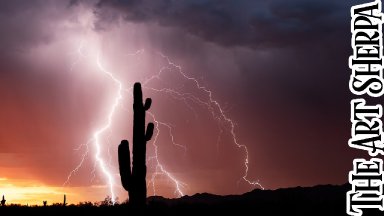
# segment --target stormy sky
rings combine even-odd
[[[92,139],[94,132],[108,123],[108,116],[118,93],[118,86],[105,72],[110,73],[122,83],[122,98],[112,118],[111,126],[101,135],[101,154],[114,179],[114,190],[122,201],[128,197],[120,185],[117,163],[117,146],[123,138],[132,141],[132,86],[134,82],[143,82],[144,95],[153,99],[151,115],[147,115],[147,121],[158,121],[157,136],[148,143],[148,193],[171,197],[180,196],[175,189],[175,182],[163,172],[152,179],[152,175],[161,171],[156,161],[176,180],[182,182],[182,194],[205,192],[220,194],[237,194],[255,189],[241,178],[246,174],[244,162],[246,155],[243,145],[247,146],[249,161],[246,179],[258,181],[265,189],[323,184],[341,184],[347,182],[347,173],[352,169],[352,158],[368,156],[363,152],[350,149],[347,144],[350,134],[349,103],[353,95],[348,91],[350,43],[350,7],[363,1],[251,0],[187,0],[183,1],[161,0],[42,1],[0,0],[0,194],[6,194],[10,201],[25,203],[40,203],[46,196],[52,202],[61,200],[63,193],[67,193],[70,202],[103,200],[109,194],[108,183],[95,160],[95,144]],[[67,182],[68,175],[83,161],[82,165]]]

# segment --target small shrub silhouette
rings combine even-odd
[[[142,91],[140,83],[135,83],[133,90],[134,101],[133,108],[134,112],[133,121],[133,151],[132,170],[131,167],[129,144],[127,140],[122,140],[118,148],[118,153],[119,167],[122,185],[129,194],[129,204],[136,207],[142,207],[146,205],[146,197],[147,193],[146,182],[146,144],[151,138],[153,134],[154,124],[150,122],[145,130],[145,113],[150,107],[152,102],[151,98],[147,98],[143,105]]]

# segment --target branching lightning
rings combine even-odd
[[[89,152],[89,144],[92,142],[96,151],[95,156],[95,161],[99,166],[102,172],[107,179],[110,191],[111,197],[112,202],[115,203],[116,196],[114,190],[114,183],[113,176],[111,172],[108,168],[105,161],[101,156],[101,143],[100,138],[103,133],[111,127],[113,118],[115,114],[116,110],[120,103],[123,97],[122,95],[123,89],[123,85],[112,73],[105,69],[102,63],[101,58],[101,54],[99,51],[96,58],[96,64],[99,70],[112,80],[118,87],[117,93],[110,111],[107,117],[107,121],[105,125],[98,129],[94,132],[92,138],[86,143],[81,145],[75,150],[79,150],[84,145],[86,149],[83,154],[79,163],[69,174],[66,181],[64,182],[63,186],[68,184],[72,175],[76,173],[81,167],[87,156]],[[83,52],[84,45],[84,41],[82,40],[78,49],[77,48],[78,57],[71,66],[71,71],[74,65],[78,64],[81,59],[86,57]]]
[[[119,104],[122,98],[123,85],[122,84],[112,73],[106,70],[103,66],[101,62],[100,55],[101,57],[100,51],[97,56],[97,64],[98,68],[110,78],[118,87],[117,95],[114,103],[108,116],[108,120],[106,125],[99,129],[93,134],[94,142],[93,142],[96,148],[96,153],[95,158],[99,165],[102,171],[107,178],[110,190],[112,202],[115,203],[115,200],[116,196],[115,196],[113,187],[114,185],[114,181],[111,173],[106,166],[105,162],[101,156],[101,148],[100,137],[106,130],[110,128],[112,123],[112,119]]]
[[[159,159],[158,154],[159,156],[157,141],[160,131],[160,130],[159,126],[162,125],[168,127],[171,138],[172,143],[176,146],[183,148],[186,152],[186,147],[182,145],[178,144],[174,142],[174,139],[170,125],[164,123],[157,120],[156,119],[153,113],[149,112],[148,113],[152,118],[155,123],[156,131],[157,131],[153,142],[155,156],[149,158],[150,161],[151,159],[155,160],[155,172],[153,172],[151,179],[152,186],[153,190],[153,194],[156,195],[156,188],[155,184],[156,178],[159,175],[164,175],[168,178],[174,183],[175,187],[175,193],[179,196],[184,196],[184,193],[182,192],[182,188],[186,186],[186,184],[176,179],[172,174],[168,172],[160,162]]]
[[[235,131],[235,124],[233,120],[226,115],[222,107],[218,101],[214,99],[212,91],[204,86],[195,78],[185,74],[180,66],[172,62],[166,54],[158,53],[165,60],[167,65],[161,68],[158,73],[145,80],[142,84],[142,88],[155,92],[163,94],[167,94],[178,100],[183,101],[187,108],[197,116],[197,113],[190,103],[191,102],[207,109],[211,114],[213,118],[219,122],[219,127],[220,131],[217,140],[217,145],[219,144],[223,131],[223,127],[228,126],[228,130],[231,135],[233,144],[244,151],[244,158],[243,162],[244,168],[244,172],[239,181],[243,181],[252,186],[264,189],[262,185],[258,181],[250,180],[248,176],[249,166],[249,154],[247,146],[239,143]],[[112,124],[118,108],[123,98],[123,92],[131,93],[133,88],[123,89],[123,83],[103,66],[101,58],[101,52],[98,52],[96,59],[93,61],[97,68],[117,86],[116,94],[114,97],[114,102],[110,109],[105,124],[95,131],[88,142],[79,146],[76,150],[86,148],[82,155],[79,163],[69,174],[63,186],[68,184],[72,176],[82,167],[83,163],[89,154],[89,146],[91,142],[96,152],[94,156],[95,160],[95,169],[97,164],[108,183],[109,188],[112,201],[114,203],[116,198],[114,190],[114,180],[112,172],[108,167],[102,156],[102,137],[107,130],[111,129]],[[155,124],[156,132],[152,143],[154,150],[154,156],[147,157],[148,162],[154,161],[154,170],[148,182],[152,187],[154,196],[156,193],[156,180],[159,175],[162,175],[169,179],[174,186],[176,196],[184,196],[183,188],[187,187],[187,184],[177,179],[173,174],[169,172],[159,158],[159,147],[157,141],[161,132],[161,128],[165,128],[169,132],[170,143],[176,147],[183,149],[185,154],[187,151],[187,146],[177,143],[173,134],[175,126],[161,121],[157,119],[154,113],[147,112]],[[205,94],[203,98],[191,93],[185,92],[181,92],[177,90],[169,88],[155,88],[150,86],[149,83],[155,79],[161,80],[161,75],[165,70],[176,71],[183,79],[192,83],[201,93]],[[78,56],[75,61],[71,64],[70,69],[73,70],[74,66],[78,64],[82,59],[87,57],[84,53],[85,41],[82,40],[76,52]],[[136,53],[126,55],[133,56],[141,54],[145,51],[139,49]]]
[[[201,105],[205,105],[211,113],[215,119],[219,120],[223,120],[229,124],[229,130],[231,134],[233,142],[237,147],[243,149],[245,153],[244,164],[244,174],[239,181],[242,180],[254,187],[259,187],[264,190],[264,187],[260,184],[258,180],[255,181],[248,178],[249,165],[249,154],[247,146],[238,142],[237,136],[235,132],[235,124],[232,119],[227,116],[223,110],[222,106],[220,104],[217,100],[213,99],[212,91],[201,85],[197,79],[193,77],[189,76],[183,72],[181,66],[174,63],[169,59],[169,57],[161,53],[159,55],[166,60],[169,66],[176,68],[180,75],[185,79],[193,82],[196,88],[206,93],[208,97],[208,101],[204,101],[197,97],[189,93],[181,93],[177,91],[170,89],[159,89],[149,88],[151,89],[160,92],[170,93],[182,97],[185,101],[185,98],[189,98],[196,103]],[[159,73],[153,76],[143,83],[146,84],[155,78],[160,79],[161,73],[166,68],[162,68]],[[222,131],[219,132],[218,142],[219,142]],[[215,107],[218,112],[219,113],[215,112]],[[173,68],[167,68],[171,70]]]

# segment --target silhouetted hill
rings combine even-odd
[[[279,216],[283,215],[306,216],[337,216],[348,215],[345,213],[346,205],[346,192],[351,189],[349,184],[339,186],[331,185],[323,185],[311,187],[300,187],[272,190],[254,190],[241,195],[232,195],[222,196],[205,193],[200,193],[190,196],[185,196],[180,198],[170,199],[157,196],[152,196],[147,199],[148,205],[147,209],[136,209],[127,205],[105,206],[70,206],[64,207],[58,206],[36,207],[15,207],[9,206],[5,208],[0,208],[0,215],[67,215],[71,214],[102,215],[111,215],[121,213],[128,215],[145,215],[149,214],[172,215],[206,215],[214,213],[245,214],[259,216]],[[371,211],[363,215],[380,215],[378,211]],[[4,211],[9,214],[3,214]]]
[[[315,216],[319,215],[324,216],[339,216],[346,215],[346,193],[352,187],[348,184],[342,185],[320,185],[312,187],[300,187],[271,190],[263,190],[257,189],[241,195],[234,195],[220,196],[206,193],[196,194],[192,196],[186,196],[176,199],[168,199],[161,197],[149,197],[148,202],[151,208],[162,211],[168,209],[173,210],[170,212],[185,212],[197,214],[202,214],[213,211],[218,212],[232,212],[244,214],[249,213],[253,215],[271,216],[276,215]],[[376,210],[364,211],[364,216],[371,215],[382,215],[380,211]]]
[[[161,197],[148,197],[148,203],[152,208],[163,209],[184,209],[190,211],[197,211],[198,209],[211,210],[236,210],[238,213],[251,211],[255,215],[282,215],[286,214],[293,215],[346,215],[345,211],[346,201],[346,193],[351,187],[347,184],[339,186],[329,185],[324,185],[312,187],[301,187],[272,190],[256,190],[240,195],[233,195],[221,196],[204,193],[191,196],[186,196],[176,199],[168,199]]]

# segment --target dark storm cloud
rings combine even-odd
[[[103,29],[111,23],[116,23],[120,16],[126,21],[138,23],[152,23],[173,28],[172,33],[164,36],[156,32],[152,33],[153,41],[159,41],[160,47],[167,43],[167,50],[188,44],[188,40],[183,40],[180,35],[180,31],[188,33],[221,46],[232,47],[243,47],[258,50],[262,48],[267,54],[263,56],[255,53],[235,54],[234,59],[237,63],[241,77],[246,77],[245,81],[250,83],[245,95],[253,94],[256,90],[279,95],[279,100],[290,100],[289,104],[294,102],[305,103],[309,108],[319,110],[334,103],[340,113],[343,108],[334,102],[346,97],[348,87],[344,84],[348,77],[343,73],[335,73],[335,71],[347,71],[347,59],[349,55],[350,48],[349,12],[351,6],[359,1],[336,1],[330,0],[318,1],[296,0],[291,1],[277,0],[267,1],[249,0],[231,1],[227,0],[211,1],[206,0],[194,1],[174,1],[162,0],[158,1],[114,0],[102,0],[97,4],[96,11],[99,17],[98,27]],[[195,46],[193,52],[185,50],[175,51],[174,56],[196,53],[206,55],[198,50],[200,46]]]
[[[2,52],[10,52],[19,51],[31,45],[37,45],[35,44],[49,41],[52,37],[51,27],[49,23],[54,17],[48,16],[52,13],[53,5],[46,1],[17,1],[0,1],[0,29],[2,29],[2,33],[0,35],[0,47]],[[56,18],[61,15],[60,14],[56,14]]]
[[[280,0],[266,1],[260,1],[244,0],[236,1],[224,0],[176,1],[162,0],[158,1],[118,0],[100,0],[96,13],[100,15],[100,21],[105,22],[116,20],[116,11],[119,11],[123,18],[128,21],[135,22],[154,22],[164,26],[168,26],[181,28],[190,33],[209,41],[228,46],[244,46],[256,48],[260,47],[287,46],[311,42],[323,37],[323,33],[331,34],[347,27],[343,21],[349,16],[349,9],[351,3],[346,3],[339,1],[328,0],[324,1],[308,1],[304,0],[284,1]]]
[[[69,6],[69,1],[46,1],[38,0],[28,1],[17,0],[13,1],[0,1],[0,27],[1,31],[0,38],[0,61],[2,62],[1,67],[1,76],[10,76],[9,71],[16,71],[25,70],[26,67],[25,62],[19,61],[23,58],[34,48],[43,45],[47,45],[59,37],[63,37],[63,35],[57,35],[58,29],[62,28],[62,20],[69,20],[71,14]]]
[[[7,60],[11,60],[15,58],[14,55],[19,55],[33,47],[43,44],[47,44],[62,36],[62,38],[66,35],[59,35],[58,33],[63,26],[63,22],[78,22],[74,16],[74,10],[80,3],[87,4],[91,1],[68,0],[62,1],[50,0],[46,1],[42,0],[36,0],[26,1],[20,0],[4,1],[6,0],[0,2],[0,27],[1,31],[0,38],[0,59]]]

